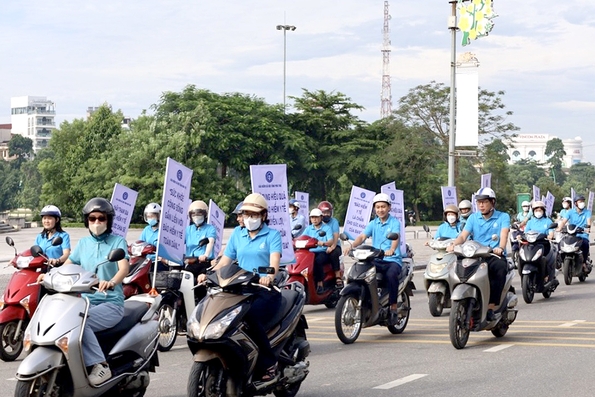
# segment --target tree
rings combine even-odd
[[[0,179],[0,211],[3,211],[15,208],[17,203],[15,192],[18,192],[20,183],[19,170],[12,167],[10,163],[0,158],[0,175],[3,175]]]
[[[488,173],[492,173],[491,186],[496,193],[498,202],[498,208],[503,211],[515,208],[515,192],[512,188],[507,172],[509,157],[507,153],[507,146],[499,139],[495,139],[484,147],[482,155],[483,159],[483,169],[482,174]]]
[[[595,166],[588,162],[586,163],[580,163],[574,164],[570,167],[567,179],[563,185],[563,191],[569,195],[570,189],[573,188],[578,193],[585,194],[589,191],[595,191]]]
[[[406,125],[419,127],[434,135],[443,145],[445,151],[448,147],[450,120],[450,88],[441,83],[433,81],[428,84],[418,86],[410,90],[408,94],[399,99],[399,107],[393,112],[395,117]],[[478,92],[479,105],[478,110],[478,120],[480,140],[487,141],[494,138],[503,138],[520,129],[512,123],[507,121],[507,117],[512,116],[513,111],[507,111],[502,99],[505,94],[504,91],[493,92],[480,88]]]
[[[9,142],[8,146],[9,150],[9,156],[18,156],[13,162],[14,168],[19,168],[22,163],[33,156],[33,142],[31,139],[18,134],[13,136]]]
[[[550,166],[551,175],[554,181],[559,184],[563,184],[566,176],[562,170],[563,162],[563,158],[566,154],[562,140],[558,138],[553,138],[547,142],[546,146],[545,155],[550,156],[547,162]]]

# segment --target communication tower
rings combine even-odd
[[[381,118],[385,118],[390,116],[392,112],[392,99],[391,90],[390,67],[390,57],[391,47],[389,23],[391,17],[389,13],[389,2],[384,0],[384,13],[383,36],[383,47],[381,51],[383,58],[383,71],[382,80],[381,103]]]

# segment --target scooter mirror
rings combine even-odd
[[[263,274],[273,274],[275,273],[275,269],[274,268],[270,266],[265,266],[267,267],[258,267],[258,273]]]
[[[322,237],[326,236],[326,232],[323,230],[322,230],[318,232],[318,234],[321,238]]]
[[[302,229],[302,225],[301,224],[297,224],[291,229],[295,231]]]
[[[9,246],[14,247],[14,242],[12,238],[8,236],[5,239],[6,242]]]
[[[125,258],[125,252],[123,249],[119,248],[114,250],[110,251],[107,257],[108,261],[112,262],[116,262],[121,260]]]
[[[56,236],[52,241],[52,246],[58,246],[62,244],[63,240],[61,236]]]
[[[424,224],[423,226],[423,230],[427,233],[429,233],[429,229],[430,230],[428,226]]]
[[[399,235],[400,234],[392,232],[394,233],[388,233],[386,237],[389,240],[397,240],[399,237]]]
[[[208,238],[204,238],[200,240],[198,246],[201,247],[202,247],[208,244],[209,241]]]
[[[43,251],[41,247],[37,245],[33,245],[30,250],[33,257],[38,257],[42,255],[43,253]]]
[[[350,239],[348,237],[345,233],[341,233],[339,236],[339,237],[342,241],[346,241]]]
[[[518,223],[514,223],[512,224],[511,225],[511,229],[515,230],[519,230],[519,225]]]

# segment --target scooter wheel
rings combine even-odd
[[[3,361],[8,362],[16,360],[22,352],[23,346],[23,330],[17,335],[18,322],[15,320],[0,325],[0,357]]]
[[[158,350],[162,352],[169,351],[175,343],[177,337],[178,325],[177,320],[174,314],[174,308],[168,304],[163,304],[159,310],[159,318],[158,329],[159,333],[158,340]]]
[[[356,296],[342,296],[339,300],[335,312],[335,328],[338,338],[345,344],[350,344],[355,342],[359,336],[362,328],[362,321],[361,308],[358,307],[358,299]]]

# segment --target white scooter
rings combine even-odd
[[[424,282],[428,297],[428,302],[430,314],[435,317],[441,316],[444,308],[451,308],[451,296],[453,285],[450,272],[457,260],[456,254],[446,252],[446,248],[455,240],[451,239],[440,239],[430,241],[428,245],[437,252],[432,255],[429,260],[424,273]],[[429,232],[427,225],[424,225],[424,231]]]
[[[81,343],[90,305],[89,300],[80,294],[96,291],[99,280],[95,273],[88,271],[77,265],[69,264],[54,269],[45,275],[42,285],[53,293],[44,297],[26,329],[24,337],[25,350],[30,352],[17,369],[15,397],[36,396],[82,396],[86,397],[106,395],[131,396],[143,396],[149,384],[149,371],[153,373],[158,365],[157,348],[157,317],[156,312],[161,300],[161,296],[137,295],[125,301],[123,320],[113,328],[96,333],[98,339],[112,372],[112,377],[99,385],[93,387],[88,380],[88,372],[84,362]],[[110,252],[106,261],[97,265],[120,260],[126,255],[121,248]],[[40,247],[32,247],[33,256],[39,255]]]

